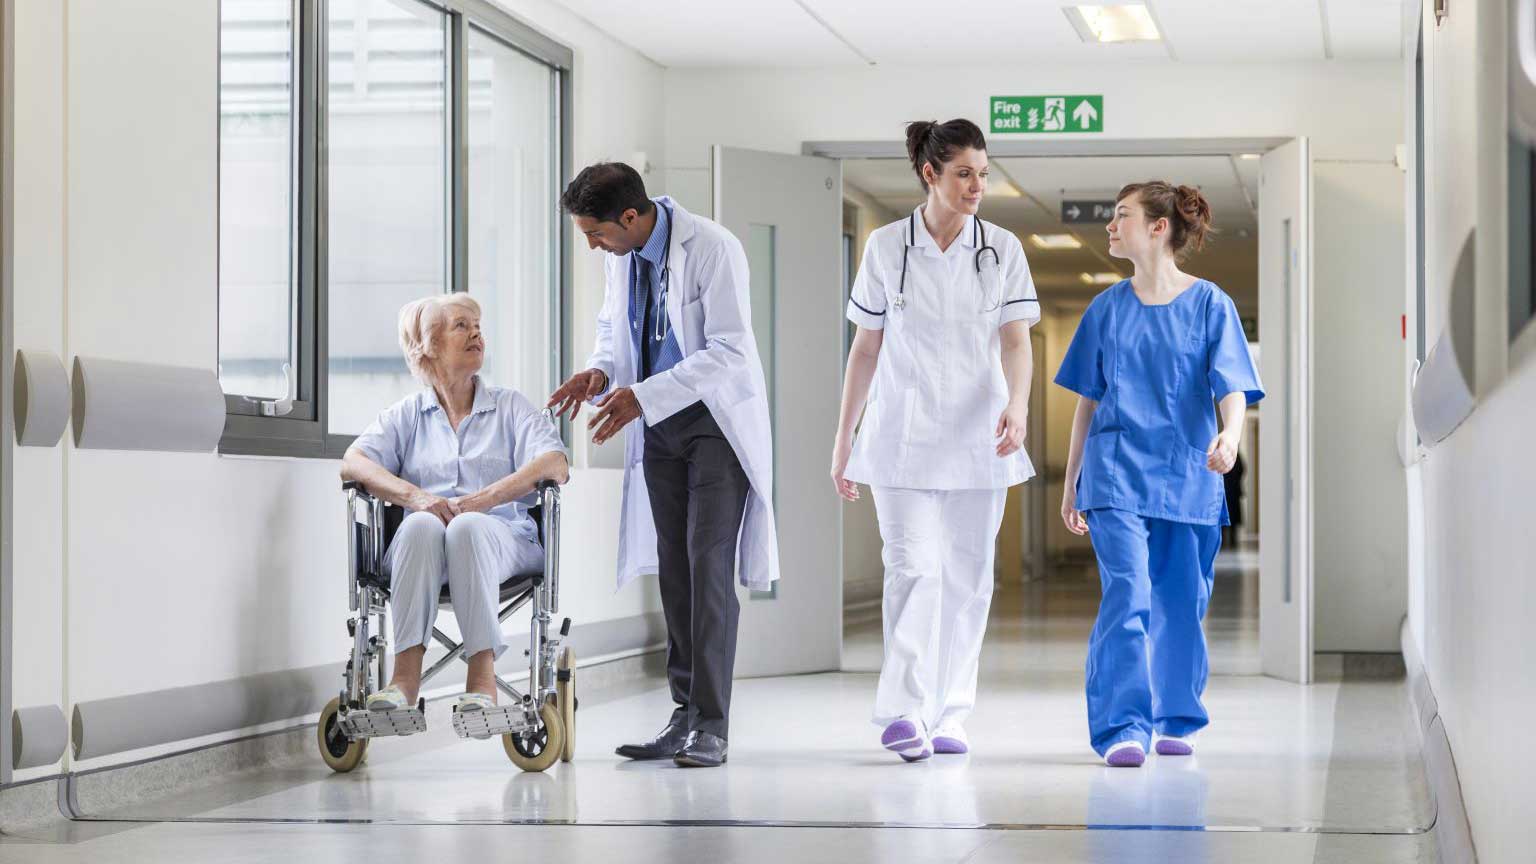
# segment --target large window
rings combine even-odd
[[[437,292],[472,291],[484,306],[488,380],[539,396],[554,384],[559,366],[565,243],[555,199],[566,168],[570,52],[477,0],[221,0],[220,249],[220,372],[230,411],[222,451],[337,456],[381,410],[421,386],[409,375],[397,341],[397,313],[407,301]]]
[[[224,0],[221,10],[221,79],[219,220],[219,372],[227,393],[272,400],[296,396],[286,369],[295,365],[297,284],[293,252],[295,223],[294,90],[295,33],[292,0]]]

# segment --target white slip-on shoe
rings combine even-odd
[[[390,711],[401,710],[411,707],[400,688],[392,684],[369,696],[366,701],[366,706],[369,711]]]
[[[494,698],[486,694],[475,692],[466,692],[456,697],[452,707],[453,712],[468,711],[487,711],[495,708],[496,704]]]

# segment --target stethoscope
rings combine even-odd
[[[982,307],[980,311],[984,313],[995,311],[1002,306],[1001,285],[999,276],[1000,258],[994,247],[988,245],[985,232],[978,217],[972,217],[973,243],[977,247],[973,262],[979,280],[982,284]],[[893,302],[896,309],[903,310],[906,306],[904,289],[908,266],[908,252],[916,245],[915,230],[915,213],[909,215],[909,231],[903,249],[902,267],[897,296]],[[997,288],[995,303],[988,288],[989,281]],[[984,259],[988,263],[984,272],[983,265]]]
[[[669,275],[670,243],[674,216],[669,212],[669,216],[662,259],[660,265],[659,288],[657,302],[658,307],[652,334],[655,341],[662,342],[671,330],[666,307],[669,288]],[[631,293],[632,298],[637,292],[635,290],[638,279],[638,271],[632,258],[631,267],[632,288]],[[630,253],[638,259],[639,250]],[[666,206],[658,203],[656,207]]]

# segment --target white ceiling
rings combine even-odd
[[[667,0],[649,3],[614,0],[558,0],[578,15],[666,67],[793,67],[880,64],[949,64],[1004,60],[1096,62],[1130,59],[1175,59],[1179,61],[1282,61],[1398,59],[1401,54],[1402,0],[1144,0],[1160,24],[1165,42],[1106,45],[1083,43],[1062,11],[1072,0],[970,0],[950,6],[928,0]]]
[[[1129,276],[1129,262],[1108,257],[1106,233],[1100,225],[1063,225],[1060,220],[1062,199],[1112,200],[1124,183],[1157,179],[1197,186],[1211,203],[1217,235],[1205,251],[1189,258],[1185,270],[1216,282],[1233,297],[1245,315],[1257,315],[1257,224],[1253,206],[1257,206],[1259,161],[1225,156],[1173,157],[1083,157],[999,158],[992,160],[994,190],[1006,178],[1024,194],[1013,199],[990,193],[982,207],[983,217],[1012,231],[1022,239],[1042,300],[1086,300],[1104,286],[1084,286],[1079,274],[1114,270]],[[899,216],[924,200],[908,162],[894,159],[844,160],[844,184],[866,193]],[[1085,244],[1081,250],[1055,251],[1035,249],[1027,238],[1030,234],[1073,233]]]

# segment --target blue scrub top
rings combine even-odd
[[[1078,510],[1109,508],[1130,511],[1149,518],[1208,525],[1228,525],[1223,476],[1206,468],[1206,450],[1218,430],[1215,403],[1233,392],[1243,392],[1251,405],[1264,396],[1233,301],[1217,285],[1201,279],[1166,305],[1147,305],[1138,299],[1128,279],[1099,294],[1086,310],[1054,382],[1098,403],[1085,445],[1076,501]]]

